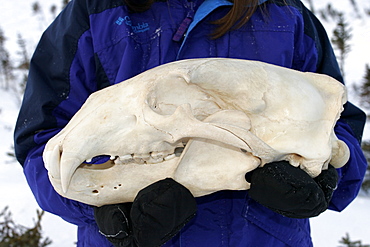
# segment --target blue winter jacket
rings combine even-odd
[[[140,13],[131,13],[122,0],[73,0],[45,32],[33,56],[27,85],[15,132],[15,147],[18,160],[23,165],[26,178],[41,208],[59,216],[78,227],[78,246],[112,246],[98,231],[91,206],[61,197],[54,190],[50,183],[42,159],[42,153],[46,142],[63,128],[91,93],[134,76],[144,71],[162,64],[181,59],[209,57],[224,57],[257,60],[293,69],[327,74],[341,81],[341,75],[328,38],[321,24],[298,0],[259,1],[264,4],[243,27],[229,32],[220,38],[214,40],[209,38],[215,27],[211,22],[225,15],[232,4],[225,0],[180,0],[156,1],[150,10]],[[195,218],[176,236],[164,246],[200,247],[237,246],[312,246],[308,219],[294,219],[281,216],[260,205],[248,197],[248,191],[221,191],[198,199],[198,212]],[[337,136],[347,144],[351,153],[350,161],[338,171],[340,179],[329,208],[340,212],[357,196],[367,165],[360,147],[360,143],[365,117],[364,113],[348,102],[343,113],[335,128]],[[192,21],[187,29],[178,28],[187,16]]]

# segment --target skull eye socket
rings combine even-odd
[[[150,91],[148,94],[145,102],[151,110],[160,115],[172,115],[180,105],[190,104],[195,117],[202,120],[220,109],[220,107],[215,98],[205,92],[202,88],[197,85],[187,81],[182,77],[174,76],[163,81],[159,81]]]

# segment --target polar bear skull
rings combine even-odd
[[[330,163],[336,167],[341,167],[347,162],[349,155],[348,147],[334,135],[334,127],[346,101],[345,88],[341,83],[328,76],[311,73],[305,73],[260,62],[225,58],[209,58],[178,61],[154,68],[123,82],[93,93],[62,131],[51,139],[46,145],[43,157],[51,181],[57,192],[66,197],[96,206],[107,204],[132,201],[139,190],[154,182],[169,176],[186,186],[197,197],[223,189],[239,190],[248,189],[249,185],[244,178],[245,173],[272,161],[287,160],[292,166],[300,167],[314,178]],[[102,155],[112,157],[103,164],[88,164],[91,158]]]

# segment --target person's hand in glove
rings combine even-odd
[[[246,174],[246,180],[251,183],[249,194],[251,198],[268,208],[284,216],[294,218],[308,218],[316,216],[323,212],[327,209],[333,193],[337,185],[338,179],[337,171],[330,164],[328,170],[323,170],[320,175],[315,178],[311,178],[308,174],[299,168],[291,165],[286,161],[280,161],[267,164],[260,168],[258,168],[251,172]]]
[[[133,203],[126,203],[102,206],[94,208],[95,219],[101,233],[112,243],[117,247],[132,247],[136,246],[143,247],[151,247],[160,246],[177,234],[196,214],[196,203],[195,199],[188,189],[183,186],[172,179],[164,179],[148,186],[139,192]]]
[[[94,207],[94,214],[96,222],[99,228],[99,232],[107,238],[113,244],[118,247],[137,247],[133,238],[131,221],[130,214],[132,203],[123,203],[121,204],[117,204],[107,205],[100,207]]]

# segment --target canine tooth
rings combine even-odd
[[[60,167],[61,181],[61,185],[63,193],[66,194],[68,190],[73,175],[82,162],[82,161],[78,159],[72,154],[64,152],[61,157]]]
[[[92,162],[92,158],[88,159],[86,159],[87,164],[88,163]]]
[[[110,158],[110,160],[115,160],[116,158],[116,156],[111,155]]]
[[[176,155],[174,154],[170,154],[163,159],[165,160],[167,160],[165,161],[172,159],[176,157]]]
[[[48,170],[51,175],[55,178],[59,179],[60,177],[60,159],[61,155],[60,150],[60,146],[58,145],[56,145],[52,151],[49,151],[45,152],[44,156],[44,160],[45,166]]]

